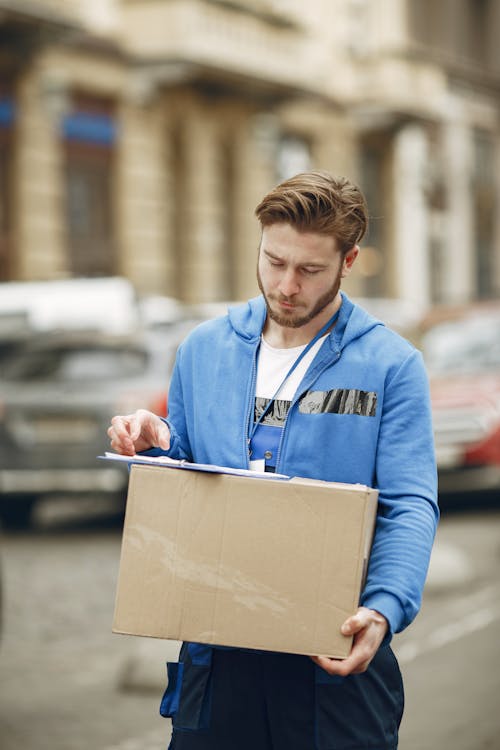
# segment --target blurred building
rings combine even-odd
[[[352,177],[364,187],[373,219],[350,291],[367,296],[399,297],[423,304],[493,297],[500,293],[499,160],[500,0],[281,0],[0,0],[0,279],[11,280],[117,275],[129,277],[141,292],[167,294],[191,301],[243,298],[256,292],[254,277],[258,231],[252,210],[264,193],[280,179],[312,166]]]

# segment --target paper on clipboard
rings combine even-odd
[[[268,472],[257,472],[252,470],[235,468],[209,464],[202,464],[190,462],[185,460],[173,459],[167,456],[151,456],[136,454],[132,456],[124,455],[111,452],[106,452],[102,455],[98,456],[99,459],[117,461],[129,464],[147,464],[171,468],[178,468],[190,470],[224,474],[228,474],[253,478],[260,478],[280,480],[288,480],[291,478],[287,475]]]

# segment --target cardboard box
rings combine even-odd
[[[286,481],[136,464],[131,469],[113,627],[113,632],[195,642],[305,654],[322,654],[342,658],[349,654],[352,639],[341,635],[339,626],[356,610],[371,545],[377,505],[377,491],[361,485],[336,484],[297,478]]]

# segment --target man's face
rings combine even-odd
[[[259,287],[265,299],[269,318],[283,327],[301,328],[323,312],[326,319],[330,310],[332,315],[338,305],[338,295],[342,277],[347,274],[357,254],[357,248],[354,248],[343,258],[337,247],[333,237],[311,232],[307,233],[299,232],[290,225],[282,223],[269,226],[263,229],[259,253],[257,276]]]

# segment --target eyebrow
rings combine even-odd
[[[328,266],[326,264],[313,261],[308,262],[299,264],[300,267],[320,269],[324,269]],[[262,251],[265,256],[271,259],[283,262],[283,260],[281,257],[264,248],[263,247]]]

